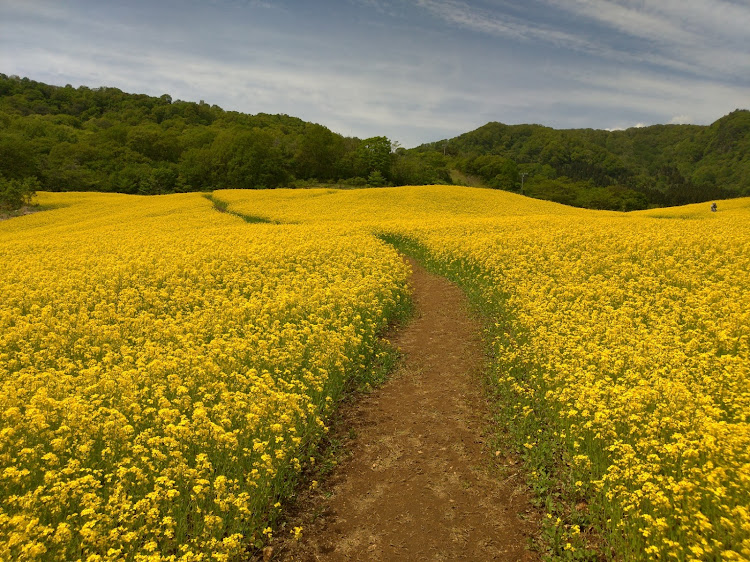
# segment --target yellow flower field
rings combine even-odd
[[[516,401],[511,415],[530,420],[517,422],[527,455],[539,446],[559,450],[572,487],[580,489],[579,500],[596,499],[596,508],[616,550],[627,558],[694,559],[750,559],[750,274],[750,231],[739,222],[666,223],[632,217],[588,217],[580,221],[549,217],[473,228],[469,237],[461,224],[440,232],[413,232],[442,264],[459,263],[457,274],[470,277],[465,283],[479,283],[491,303],[512,316],[494,342],[498,381]]]
[[[264,530],[324,426],[325,417],[348,377],[374,360],[377,334],[405,301],[406,268],[393,249],[366,234],[342,234],[334,227],[250,225],[217,211],[198,193],[149,198],[101,194],[41,195],[42,202],[61,208],[0,223],[0,416],[0,559],[7,560],[220,560],[237,559],[251,544],[262,539]]]
[[[587,506],[585,515],[570,512],[557,537],[564,555],[576,558],[581,524],[597,525],[615,555],[629,559],[750,560],[750,199],[719,202],[719,213],[711,213],[707,204],[626,214],[580,210],[486,190],[431,187],[351,192],[287,192],[282,195],[230,192],[218,194],[236,208],[281,220],[328,222],[344,218],[393,235],[412,252],[421,252],[434,268],[456,279],[495,316],[493,351],[496,383],[506,398],[506,414],[531,467],[535,487],[550,493],[550,471],[570,503]],[[322,206],[324,199],[338,200],[336,205]]]
[[[0,498],[0,559],[235,560],[262,536],[320,431],[347,377],[377,358],[377,334],[406,302],[407,268],[383,237],[460,283],[487,315],[493,381],[502,400],[499,409],[528,465],[531,485],[546,499],[551,515],[548,532],[561,557],[586,557],[593,528],[604,555],[630,560],[750,560],[750,199],[722,201],[714,214],[707,204],[626,214],[582,210],[490,190],[442,186],[341,190],[215,191],[231,212],[271,220],[276,224],[248,224],[233,215],[217,213],[200,194],[150,197],[94,194],[40,194],[41,201],[59,208],[0,223]]]

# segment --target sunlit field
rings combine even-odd
[[[290,221],[350,221],[393,236],[403,248],[423,256],[433,267],[459,281],[491,315],[493,371],[517,445],[530,462],[532,482],[555,514],[546,530],[563,554],[587,556],[587,526],[596,525],[608,543],[603,550],[630,559],[750,559],[750,224],[750,199],[722,201],[716,214],[705,204],[627,214],[586,211],[487,190],[436,187],[346,192],[284,192],[274,198],[272,193],[224,192],[219,195],[244,212]]]
[[[612,548],[626,558],[729,559],[750,557],[750,353],[750,233],[741,220],[660,221],[630,217],[588,217],[574,221],[552,217],[504,220],[467,229],[462,223],[427,232],[416,228],[407,234],[427,248],[437,267],[478,291],[496,317],[493,348],[495,375],[519,444],[536,469],[532,483],[545,494],[555,490],[554,479],[562,479],[564,495],[584,513],[570,512],[571,522],[557,537],[567,549],[582,548],[578,534],[588,512],[605,531]]]
[[[627,214],[581,210],[492,190],[435,186],[337,191],[321,190],[214,191],[231,213],[273,222],[252,224],[217,210],[200,194],[147,197],[94,194],[41,194],[40,201],[59,208],[0,223],[0,412],[0,557],[11,559],[111,559],[236,560],[271,532],[273,518],[309,456],[347,379],[378,360],[378,333],[406,306],[408,270],[392,245],[459,283],[486,317],[490,380],[498,398],[498,422],[527,463],[529,482],[549,514],[544,531],[555,554],[573,559],[599,554],[627,560],[750,560],[750,198],[719,202],[716,214],[705,204]]]
[[[206,199],[196,194],[147,198],[118,195],[42,195],[42,202],[65,207],[0,223],[0,413],[0,560],[150,559],[233,560],[272,531],[268,526],[324,427],[326,415],[349,376],[377,359],[376,335],[405,301],[406,268],[394,250],[366,233],[341,235],[335,228],[251,225],[215,211]]]

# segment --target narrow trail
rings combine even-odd
[[[499,466],[484,443],[491,417],[479,375],[484,361],[479,322],[470,317],[465,295],[447,280],[429,273],[412,261],[415,316],[393,339],[404,355],[401,367],[385,385],[357,403],[346,415],[347,423],[356,433],[349,459],[338,466],[315,501],[320,504],[302,514],[297,524],[305,526],[300,542],[287,541],[272,560],[327,561],[360,560],[487,560],[532,561],[539,557],[528,550],[529,538],[535,529],[528,501],[514,465]]]

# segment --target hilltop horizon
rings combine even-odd
[[[127,94],[116,88],[60,87],[0,74],[0,117],[5,125],[0,135],[0,179],[2,192],[32,191],[32,186],[53,191],[109,191],[146,194],[222,189],[253,189],[318,185],[372,186],[441,184],[482,185],[585,208],[631,210],[747,195],[750,191],[750,112],[738,109],[709,125],[655,126],[617,131],[586,129],[555,129],[540,125],[507,125],[493,121],[448,140],[437,141],[406,150],[384,135],[362,139],[340,135],[323,126],[284,114],[249,114],[227,111],[216,105],[175,100],[169,95]]]
[[[125,5],[79,0],[69,2],[9,0],[0,4],[0,68],[9,75],[30,76],[48,84],[100,84],[159,97],[166,91],[176,99],[210,101],[230,111],[295,115],[308,122],[321,123],[344,136],[363,138],[384,135],[408,147],[455,136],[493,121],[511,124],[542,123],[557,129],[625,129],[641,124],[709,124],[737,107],[746,107],[750,98],[750,53],[746,31],[750,26],[750,7],[723,0],[703,0],[687,4],[597,0],[590,2],[546,0],[531,3],[449,0],[344,0],[307,3],[296,0],[218,0],[211,2],[164,0],[136,0]]]
[[[750,105],[746,107],[736,107],[717,117],[713,121],[706,123],[683,122],[679,123],[639,123],[626,127],[560,127],[538,121],[518,122],[510,122],[495,120],[490,120],[474,127],[457,133],[452,137],[437,138],[425,141],[413,146],[405,146],[397,139],[391,139],[397,146],[408,150],[452,140],[474,132],[487,126],[495,124],[512,127],[532,126],[559,131],[566,131],[589,130],[605,132],[620,132],[635,129],[647,129],[651,127],[668,126],[689,126],[708,127],[730,114],[737,112],[750,111]],[[173,96],[168,92],[163,92],[158,95],[152,95],[144,92],[128,91],[115,86],[104,84],[95,85],[91,84],[50,83],[41,81],[29,76],[10,75],[0,71],[0,76],[21,81],[27,80],[58,88],[87,89],[93,91],[105,90],[109,89],[119,91],[126,95],[139,96],[147,96],[157,98],[167,98],[174,103],[182,102],[200,105],[204,104],[210,107],[216,107],[228,113],[237,113],[251,116],[256,115],[277,115],[306,121],[312,124],[322,126],[344,137],[361,138],[354,135],[347,135],[323,122],[308,121],[293,113],[273,113],[269,111],[259,111],[255,113],[249,113],[221,106],[204,99],[181,99]]]

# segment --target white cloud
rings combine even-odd
[[[747,39],[750,26],[750,7],[720,0],[663,0],[659,2],[646,2],[642,0],[545,0],[549,7],[571,13],[579,21],[589,21],[631,38],[627,49],[611,41],[606,33],[598,33],[592,28],[574,33],[508,15],[500,11],[479,8],[461,0],[416,0],[416,4],[447,23],[477,32],[524,41],[538,41],[626,64],[646,63],[681,72],[696,74],[708,73],[712,76],[746,80],[750,73],[750,43]],[[530,17],[536,14],[528,12]]]
[[[669,124],[689,124],[693,122],[693,118],[690,115],[682,114],[674,116],[669,120]]]
[[[427,10],[434,15],[449,23],[475,31],[521,40],[542,40],[553,44],[564,45],[568,47],[583,49],[595,48],[593,45],[576,35],[553,29],[545,26],[529,25],[519,19],[504,15],[498,15],[490,11],[478,9],[465,2],[457,0],[417,0],[417,5]]]
[[[639,56],[645,61],[680,70],[707,73],[714,76],[723,75],[747,79],[750,74],[750,43],[747,38],[750,27],[750,5],[741,5],[720,0],[664,0],[648,2],[641,0],[547,0],[548,4],[569,12],[585,21],[594,21],[633,38],[646,41]]]

